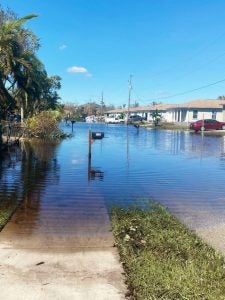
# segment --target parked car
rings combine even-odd
[[[204,120],[199,120],[190,124],[190,129],[197,131],[212,130],[221,130],[221,129],[225,130],[225,122],[220,122],[216,120],[212,119],[206,119]]]
[[[121,118],[117,117],[106,117],[105,119],[105,123],[112,124],[121,124],[125,122],[125,120]]]
[[[130,121],[136,122],[140,122],[144,120],[144,118],[138,115],[131,115],[129,118]]]

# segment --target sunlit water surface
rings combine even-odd
[[[132,126],[76,123],[74,127],[73,137],[65,140],[60,143],[44,143],[22,144],[21,148],[13,147],[1,158],[0,169],[0,202],[26,200],[33,209],[33,222],[38,226],[51,218],[60,215],[65,221],[75,217],[80,212],[88,218],[97,219],[101,211],[110,208],[113,204],[128,205],[134,203],[142,204],[145,199],[152,198],[162,203],[193,228],[198,228],[223,223],[225,219],[225,137],[204,136],[188,132],[176,131],[138,129]],[[88,163],[88,129],[104,132],[106,138],[92,142],[92,159]],[[62,124],[63,131],[71,132],[71,127]]]

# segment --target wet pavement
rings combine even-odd
[[[26,202],[18,209],[16,213],[0,234],[0,276],[1,298],[8,300],[42,299],[46,300],[53,299],[102,300],[125,299],[126,288],[124,283],[123,272],[116,249],[113,246],[113,239],[110,229],[110,224],[107,212],[101,200],[96,199],[95,204],[87,215],[85,206],[70,211],[70,218],[67,213],[55,208],[54,213],[50,214],[47,208],[41,210],[42,217],[39,216],[39,224],[34,223],[36,210],[32,209]]]
[[[0,234],[0,276],[1,294],[4,299],[123,299],[126,289],[123,283],[122,269],[113,242],[108,214],[112,205],[120,205],[125,206],[135,204],[141,205],[147,199],[154,199],[166,206],[186,224],[216,248],[225,253],[225,229],[224,225],[225,215],[225,138],[207,136],[181,131],[136,129],[132,126],[75,123],[74,136],[59,143],[34,141],[11,147],[0,161],[0,209],[12,204],[23,203],[12,219]],[[105,133],[105,138],[92,143],[92,154],[91,161],[88,160],[88,131],[90,127],[93,131]],[[64,126],[64,130],[70,133],[71,127]]]

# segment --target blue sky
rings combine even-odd
[[[122,105],[127,104],[128,94],[128,80],[131,73],[133,86],[131,103],[137,102],[141,105],[147,105],[153,101],[160,101],[164,103],[176,103],[203,98],[217,98],[217,96],[225,94],[225,82],[220,83],[185,95],[173,96],[220,80],[225,79],[225,0],[219,0],[138,0],[57,0],[53,1],[27,0],[0,0],[1,5],[13,9],[20,17],[32,13],[37,13],[39,17],[28,22],[26,26],[35,32],[40,39],[41,47],[38,53],[39,57],[44,64],[49,75],[58,75],[62,77],[62,88],[60,92],[63,102],[74,102],[80,104],[90,101],[100,102],[101,93],[104,92],[104,100],[106,104]]]

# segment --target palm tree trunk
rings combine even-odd
[[[8,91],[4,84],[3,80],[1,76],[1,73],[0,76],[0,107],[2,107],[2,108],[7,110],[13,108],[14,104],[15,106],[15,101],[14,99]]]
[[[21,123],[23,123],[24,119],[24,106],[22,101],[21,103]]]

